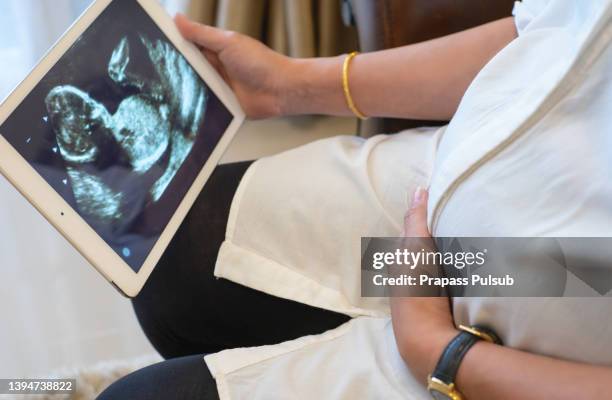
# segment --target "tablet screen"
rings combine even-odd
[[[232,114],[215,95],[135,0],[123,0],[112,2],[61,58],[0,127],[3,136],[133,270],[138,271],[232,120]]]

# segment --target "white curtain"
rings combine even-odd
[[[185,13],[189,6],[189,4],[191,0],[161,0],[162,4],[163,4],[170,15],[173,16],[178,12]]]
[[[154,352],[138,326],[128,301],[120,296],[50,225],[4,178],[0,176],[0,378],[42,378],[59,369],[87,367],[100,361],[126,359]],[[61,34],[86,7],[90,0],[0,0],[0,99],[4,97],[28,72]]]
[[[295,57],[331,56],[354,50],[357,46],[355,28],[345,26],[342,16],[341,0],[189,0],[188,14],[197,21],[246,34],[262,41],[276,51]]]
[[[0,94],[4,97],[27,73],[54,42],[59,38],[61,34],[72,22],[77,15],[86,7],[90,0],[1,0],[0,5],[0,59],[2,63],[2,72],[0,79]]]

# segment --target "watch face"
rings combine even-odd
[[[436,390],[431,390],[430,393],[432,396],[434,400],[450,400],[450,398],[446,395]]]

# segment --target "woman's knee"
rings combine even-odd
[[[155,269],[142,291],[131,301],[137,318],[143,331],[155,349],[166,359],[199,353],[208,353],[218,350],[214,348],[208,348],[204,342],[205,338],[202,331],[210,305],[207,300],[201,293],[207,286],[202,277],[196,276],[197,272],[174,267],[166,261],[162,261]],[[203,262],[200,268],[210,270],[211,279],[214,262],[209,265]]]

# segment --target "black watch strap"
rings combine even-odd
[[[443,352],[433,372],[432,376],[449,385],[455,382],[456,376],[461,362],[468,351],[480,338],[474,335],[464,331],[462,331],[452,339]]]
[[[459,334],[452,339],[443,352],[433,372],[432,376],[449,385],[455,382],[460,365],[463,359],[471,347],[482,338],[472,333],[462,330]],[[501,341],[493,331],[483,327],[475,326],[480,332],[484,333],[490,337],[494,343],[501,344]]]

